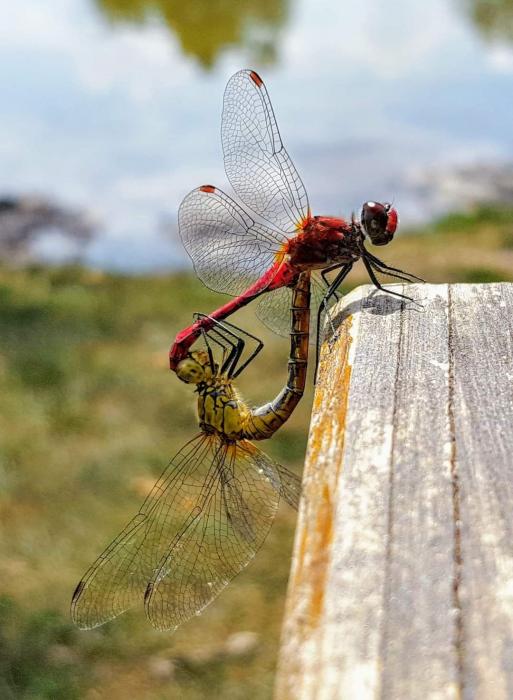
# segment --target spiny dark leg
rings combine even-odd
[[[362,259],[373,284],[380,290],[385,292],[385,293],[393,295],[399,298],[414,302],[414,299],[406,295],[386,289],[380,284],[374,273],[374,271],[370,263],[366,258],[362,258]]]
[[[233,379],[237,378],[241,373],[255,358],[264,346],[263,342],[259,340],[259,344],[253,352],[249,356],[237,369],[232,375]]]
[[[328,287],[326,293],[319,306],[317,318],[317,340],[319,345],[320,335],[321,317],[323,312],[328,310],[328,304],[332,297],[334,297],[338,299],[337,290],[340,285],[352,268],[353,263],[349,263],[342,266],[338,264],[330,267],[323,271],[321,274]],[[324,274],[334,269],[343,267],[331,283],[327,280]]]
[[[233,334],[237,337],[243,335],[255,341],[256,345],[255,349],[231,377],[232,378],[236,378],[254,359],[260,352],[264,346],[263,341],[256,336],[241,328],[225,320],[223,320],[220,324],[227,332],[231,331],[228,329],[233,329]]]
[[[368,260],[376,266],[379,266],[382,270],[385,275],[389,273],[384,271],[391,271],[399,273],[407,276],[412,279],[410,281],[414,280],[425,283],[425,280],[413,274],[394,267],[388,265],[375,256],[366,249],[363,257],[367,257]]]
[[[407,273],[404,274],[406,275],[394,273],[382,267],[373,261],[368,260],[374,270],[375,270],[381,274],[398,279],[402,280],[411,284],[414,280],[411,279],[411,277],[405,276],[409,274]],[[424,282],[424,280],[421,281]]]
[[[218,373],[222,374],[227,373],[230,378],[233,366],[237,363],[244,349],[245,342],[241,339],[240,339],[235,342],[224,336],[220,331],[213,327],[205,335],[210,337],[210,340],[222,348],[223,352],[222,363]]]
[[[328,312],[328,304],[332,297],[336,295],[336,291],[344,279],[351,270],[354,263],[346,263],[341,269],[333,281],[329,286],[327,291],[319,307],[317,314],[316,343],[316,358],[314,374],[314,383],[316,383],[319,360],[320,348],[321,318],[324,311]]]
[[[209,361],[210,367],[213,374],[215,373],[215,363],[212,350],[207,335],[207,333],[204,328],[201,328],[201,334],[205,343],[207,350]]]
[[[232,329],[234,335],[238,337],[245,336],[252,339],[258,344],[263,344],[261,340],[256,336],[243,329],[224,319],[221,321],[216,321],[216,323],[222,326],[225,330]]]
[[[211,328],[206,332],[202,327],[202,334],[210,354],[210,346],[208,340],[215,343],[222,348],[223,352],[222,364],[220,370],[221,375],[228,371],[228,376],[231,377],[231,371],[240,358],[245,346],[244,340],[240,338],[230,331],[226,330],[226,335],[220,330],[224,331],[222,323],[206,315],[197,313],[193,315],[195,319],[204,318],[209,318],[212,322]]]
[[[320,274],[328,290],[330,288],[331,284],[327,277],[327,274],[332,271],[341,267],[342,267],[342,264],[335,264],[322,270]],[[338,298],[338,293],[335,292],[334,295],[337,301],[338,301],[339,297]]]
[[[221,370],[222,373],[227,372],[229,379],[236,378],[243,370],[256,356],[262,349],[264,345],[262,341],[250,333],[226,321],[220,321],[203,314],[195,314],[195,318],[209,318],[212,323],[212,327],[208,332],[212,340],[222,347],[224,351],[228,351],[228,345],[231,349],[228,358],[224,361]],[[236,368],[246,345],[243,335],[253,340],[258,344],[254,350],[240,367]]]

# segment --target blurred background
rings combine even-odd
[[[337,0],[61,0],[3,2],[0,43],[0,696],[5,699],[142,698],[270,698],[296,517],[284,505],[266,543],[256,559],[205,613],[172,635],[154,632],[138,609],[91,633],[72,628],[68,611],[71,592],[87,567],[136,510],[170,456],[197,431],[193,394],[167,371],[167,349],[176,332],[190,322],[192,311],[209,311],[226,298],[207,291],[195,277],[177,236],[176,215],[181,198],[193,187],[209,181],[229,190],[223,171],[220,137],[222,94],[228,77],[241,67],[255,67],[265,78],[285,143],[305,182],[315,214],[348,215],[366,199],[393,200],[401,215],[401,231],[383,258],[432,282],[513,280],[513,2],[509,0],[399,0],[395,3]],[[285,379],[287,344],[261,328],[249,308],[234,320],[266,340],[265,359],[255,362],[239,381],[249,403],[268,401]],[[288,426],[263,448],[275,458],[300,473],[308,428],[311,390]],[[366,281],[363,271],[355,268],[346,288]]]

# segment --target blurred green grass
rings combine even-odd
[[[70,625],[68,612],[71,593],[87,567],[134,513],[171,455],[197,431],[194,394],[167,370],[167,349],[176,332],[190,322],[192,311],[214,309],[223,298],[210,292],[190,274],[133,277],[99,272],[78,267],[13,269],[0,266],[0,423],[2,427],[0,459],[0,692],[1,698],[149,698],[270,698],[296,516],[284,505],[265,545],[254,561],[205,612],[172,635],[154,632],[139,609],[91,632],[81,632]],[[470,213],[454,214],[399,239],[379,254],[392,264],[415,273],[432,282],[481,282],[513,279],[513,211],[482,207]],[[287,342],[265,331],[248,308],[237,315],[236,322],[265,339],[264,353],[241,377],[239,385],[249,403],[257,404],[271,399],[286,377]],[[300,472],[306,443],[312,388],[287,426],[262,448],[278,460]],[[255,645],[237,649],[235,634],[252,631]],[[351,286],[368,281],[360,266],[349,276]]]

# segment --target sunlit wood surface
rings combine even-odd
[[[277,699],[401,700],[452,699],[506,700],[513,697],[513,284],[392,286],[414,297],[422,306],[405,303],[362,286],[340,301],[330,338],[324,344],[311,426],[298,527],[286,609],[276,689]]]

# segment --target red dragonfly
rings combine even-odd
[[[370,201],[363,204],[360,221],[353,215],[350,221],[334,217],[312,215],[304,185],[282,142],[269,96],[262,79],[254,70],[241,70],[232,76],[225,89],[222,119],[222,142],[226,175],[244,208],[214,185],[203,185],[186,196],[179,209],[179,229],[185,247],[192,260],[198,277],[211,289],[233,295],[232,300],[180,332],[170,350],[170,367],[174,370],[203,330],[208,330],[214,320],[224,319],[257,297],[264,295],[256,313],[271,329],[286,335],[289,325],[291,291],[302,271],[312,271],[312,302],[317,311],[317,345],[319,340],[320,316],[337,296],[338,288],[357,260],[362,260],[374,285],[383,289],[374,272],[382,273],[408,281],[419,278],[387,265],[367,250],[364,244],[367,237],[376,245],[385,245],[392,240],[398,224],[398,213],[391,205]],[[385,290],[396,296],[411,299],[396,292]],[[336,272],[330,283],[326,274]]]

